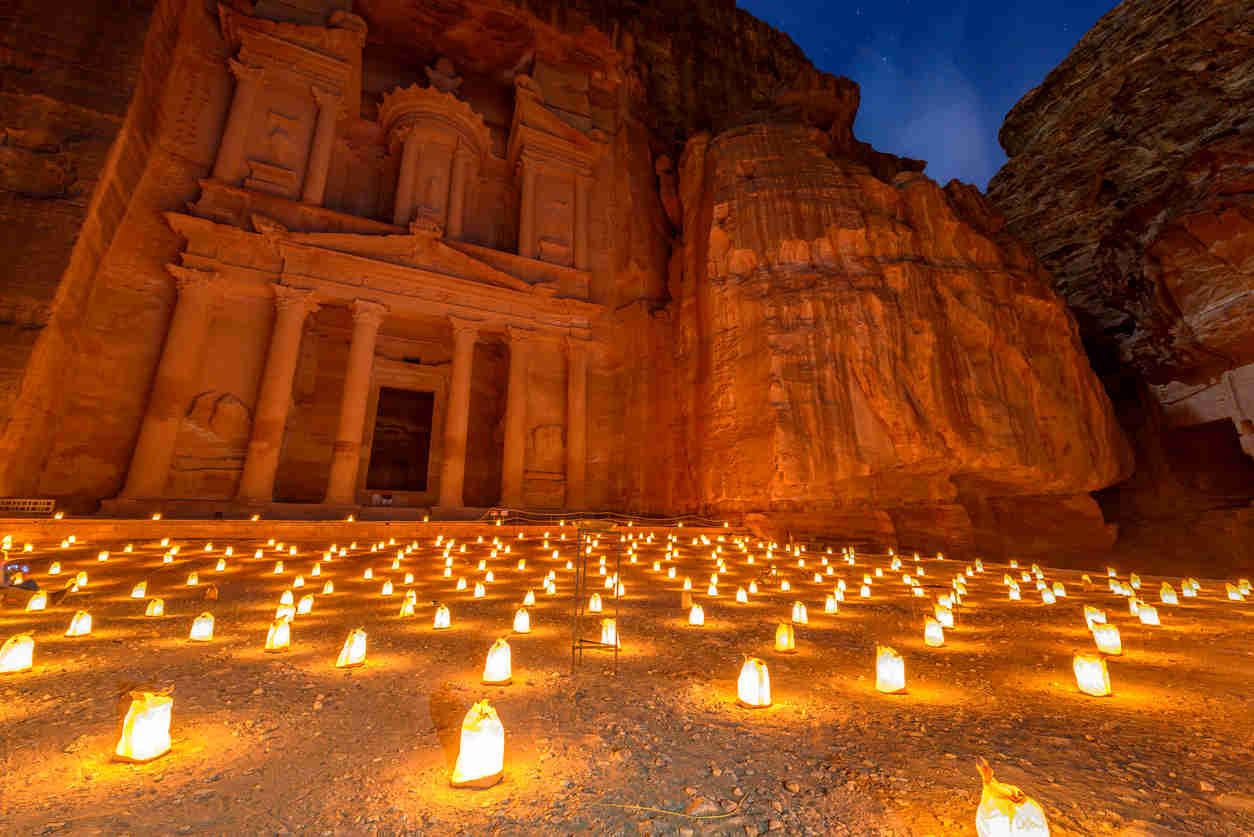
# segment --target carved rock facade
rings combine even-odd
[[[1021,539],[1035,519],[1067,533],[1063,546],[1108,544],[1112,537],[1089,495],[1131,469],[1126,445],[1080,348],[1074,325],[1040,269],[978,192],[955,183],[943,190],[918,173],[923,164],[878,153],[853,137],[857,85],[816,72],[787,40],[726,2],[696,3],[695,49],[673,15],[608,4],[586,17],[557,2],[545,13],[497,3],[417,4],[264,0],[218,7],[164,0],[153,11],[133,99],[42,332],[9,391],[0,450],[0,496],[55,496],[76,509],[201,514],[324,515],[362,506],[400,517],[502,506],[558,512],[585,509],[739,516],[766,533],[811,532],[920,549],[1056,549],[1059,538]],[[387,447],[421,437],[418,460]]]

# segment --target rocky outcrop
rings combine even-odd
[[[672,278],[679,392],[684,393],[682,437],[690,458],[688,480],[675,494],[706,512],[835,513],[843,509],[888,510],[904,540],[973,544],[976,530],[972,517],[996,520],[999,498],[1046,494],[1075,509],[1068,497],[1101,488],[1131,472],[1131,455],[1105,395],[1087,362],[1074,323],[1038,261],[1004,231],[998,213],[972,188],[953,183],[944,190],[920,174],[902,173],[887,185],[858,162],[825,153],[823,134],[804,125],[758,124],[691,140],[679,165],[684,240]],[[1102,527],[1096,507],[1086,496],[1088,520]]]
[[[1110,369],[1125,363],[1153,382],[1199,379],[1254,360],[1254,108],[1254,6],[1245,0],[1127,0],[1103,18],[1044,81],[1014,106],[1000,131],[1000,141],[1011,159],[989,183],[989,196],[1006,216],[1010,231],[1032,245],[1077,316],[1098,364]]]

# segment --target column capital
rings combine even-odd
[[[217,281],[219,274],[213,271],[207,271],[189,268],[173,264],[167,264],[166,269],[174,279],[180,295],[206,294],[210,292],[216,293],[219,288]]]
[[[311,89],[312,96],[320,108],[337,108],[342,100],[342,96],[340,92],[314,85]]]
[[[449,315],[448,320],[452,329],[455,340],[460,339],[476,339],[481,323],[477,321],[468,320],[453,315]]]
[[[505,332],[506,337],[511,346],[516,345],[529,345],[535,342],[538,336],[537,332],[533,330],[510,325],[506,327]]]
[[[313,289],[295,287],[281,284],[277,284],[273,286],[276,307],[279,311],[292,310],[299,312],[302,316],[312,313],[319,308],[319,304],[316,293]]]
[[[389,309],[386,305],[371,300],[357,299],[352,302],[350,309],[352,313],[354,324],[363,324],[377,326],[381,324]]]
[[[228,67],[230,71],[240,83],[247,82],[260,82],[264,80],[265,74],[265,67],[247,64],[234,58],[228,59]]]

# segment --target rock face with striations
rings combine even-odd
[[[1152,382],[1191,381],[1254,361],[1254,78],[1254,4],[1241,0],[1127,0],[1100,20],[1048,77],[1013,107],[999,135],[1010,160],[989,184],[989,197],[1007,217],[1008,229],[1028,243],[1043,261],[1078,318],[1082,332],[1100,364],[1112,369],[1115,361],[1131,366]]]
[[[755,124],[689,142],[680,167],[685,239],[671,283],[685,414],[683,431],[693,479],[687,490],[700,507],[714,510],[782,512],[800,526],[797,516],[887,515],[900,535],[991,547],[980,528],[1007,530],[996,509],[1014,495],[1055,495],[1059,509],[1065,498],[1102,487],[1130,473],[1130,454],[1104,394],[1082,351],[1075,325],[1036,258],[1001,229],[1001,218],[975,189],[955,182],[944,189],[920,174],[901,173],[888,184],[826,146],[826,135],[805,125]],[[1072,507],[1091,524],[1081,537],[1092,540],[1102,518],[1084,496]]]

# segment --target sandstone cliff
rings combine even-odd
[[[975,530],[1001,499],[1015,495],[1075,495],[1102,487],[1130,473],[1131,456],[1104,394],[1084,355],[1074,323],[1036,258],[1000,229],[1001,219],[976,190],[953,182],[944,190],[920,174],[902,173],[887,185],[855,161],[825,153],[822,134],[804,125],[775,123],[749,126],[690,140],[680,167],[685,237],[671,285],[688,469],[677,495],[708,510],[799,513],[889,513],[898,534],[975,545]],[[1088,517],[1101,527],[1089,500]]]
[[[1043,261],[1078,318],[1084,336],[1108,368],[1117,358],[1155,382],[1193,380],[1254,359],[1254,106],[1254,4],[1240,0],[1127,0],[1100,20],[1053,72],[1010,110],[999,136],[1010,160],[989,184],[989,197],[1007,216],[1009,230],[1027,242]]]

